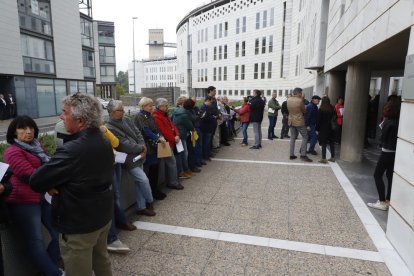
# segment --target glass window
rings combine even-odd
[[[208,50],[206,47],[205,52],[205,62],[208,62]]]
[[[242,56],[245,56],[246,44],[246,43],[244,40],[242,43]]]
[[[115,47],[105,46],[100,46],[99,49],[99,53],[100,63],[115,63]]]
[[[269,53],[273,52],[273,35],[270,35],[269,38]]]
[[[235,57],[239,57],[239,42],[236,42]]]
[[[219,38],[222,38],[223,32],[223,25],[221,22],[219,25]]]
[[[213,59],[216,60],[217,56],[217,47],[214,47],[214,52]]]
[[[266,10],[264,11],[263,12],[263,28],[267,27],[267,10]]]
[[[240,93],[241,96],[244,96],[245,92],[245,90],[241,90]]]
[[[52,34],[51,30],[50,17],[50,2],[46,0],[41,1],[35,0],[18,0],[17,2],[18,6],[20,27],[26,29],[39,33],[50,36]]]
[[[225,22],[224,25],[224,37],[227,37],[228,33],[228,22]]]
[[[205,81],[208,81],[207,74],[208,76],[208,69],[206,68],[204,69]]]
[[[219,52],[218,59],[221,60],[222,58],[222,46],[219,46]]]
[[[82,51],[83,55],[83,59],[84,75],[86,77],[95,77],[94,58],[94,52],[85,50]]]
[[[259,12],[257,13],[256,14],[256,29],[260,29],[260,12]]]
[[[272,26],[274,25],[274,8],[271,8],[270,15],[270,21],[269,25]]]
[[[52,42],[50,41],[22,34],[21,35],[21,45],[24,67],[24,71],[29,72],[52,74],[55,72],[54,65],[53,51],[52,46]]]
[[[226,65],[223,69],[223,80],[226,81],[227,81],[227,67]]]
[[[103,28],[103,26],[99,26],[98,24],[98,42],[100,43],[115,44],[114,34],[114,30],[112,29]]]
[[[81,18],[80,21],[81,33],[82,41],[82,45],[90,47],[94,48],[93,47],[93,35],[92,22],[85,19],[86,18]]]
[[[245,78],[245,65],[241,65],[241,80],[244,80]]]
[[[239,67],[237,64],[235,67],[235,80],[238,80],[239,68]]]
[[[258,79],[258,63],[255,63],[254,66],[254,79]]]
[[[232,96],[233,95],[233,91],[231,90],[229,90],[229,96]]]
[[[265,63],[263,63],[265,62],[261,63],[261,79],[264,79],[265,77],[265,69],[266,71],[265,67]]]
[[[36,79],[37,93],[38,107],[39,117],[42,117],[53,116],[57,114],[56,109],[56,102],[54,90],[54,85],[53,80],[49,79]]]
[[[247,22],[246,17],[245,15],[243,18],[243,21],[242,32],[246,32],[246,20]]]
[[[240,30],[240,20],[238,17],[236,20],[236,34],[239,34]]]
[[[218,81],[221,81],[222,79],[222,67],[219,67],[218,70]]]
[[[272,77],[272,62],[268,62],[268,79],[271,79]]]
[[[70,89],[70,94],[74,94],[78,92],[79,92],[78,86],[78,82],[76,81],[69,81]]]
[[[87,93],[87,89],[86,82],[82,81],[79,81],[78,84],[78,91],[82,93],[86,93],[85,94]]]
[[[217,79],[216,72],[217,74],[217,69],[215,66],[213,69],[213,80],[216,81]]]
[[[279,97],[283,96],[283,90],[279,90]]]
[[[262,54],[266,53],[266,37],[263,37],[262,40]]]
[[[227,45],[224,45],[224,57],[222,58],[227,59]]]
[[[260,42],[259,39],[256,39],[255,42],[255,55],[258,55],[259,54],[259,50],[260,44],[259,46]]]
[[[64,80],[56,80],[54,81],[55,87],[55,91],[56,109],[58,114],[62,111],[63,107],[63,106],[62,102],[63,98],[67,96],[66,89],[66,81]]]
[[[214,39],[217,39],[217,25],[214,25]]]
[[[208,39],[208,28],[206,28],[205,31],[205,40],[207,43]]]

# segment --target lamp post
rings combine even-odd
[[[136,73],[135,68],[136,70],[135,59],[135,37],[134,24],[136,19],[138,19],[138,17],[132,17],[133,23],[133,68],[134,84],[134,92],[136,95]]]

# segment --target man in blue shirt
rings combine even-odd
[[[309,153],[313,155],[317,155],[317,152],[315,151],[315,147],[317,140],[317,135],[315,130],[317,119],[318,106],[319,102],[321,99],[318,95],[314,95],[311,100],[311,101],[306,107],[305,119],[305,123],[310,139],[310,144],[307,153]]]

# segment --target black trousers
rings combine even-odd
[[[329,144],[331,155],[332,158],[336,157],[335,156],[335,147],[334,142],[330,141]],[[326,151],[327,145],[328,144],[324,143],[319,144],[321,145],[322,151],[322,159],[326,159]]]
[[[380,201],[390,200],[392,184],[393,172],[394,165],[395,159],[395,152],[381,152],[376,168],[375,167],[374,177]],[[383,175],[385,171],[388,182],[387,193],[385,196],[385,185],[383,179]]]
[[[158,187],[158,164],[153,164],[151,165],[144,165],[144,171],[146,174],[149,180],[152,192],[152,195],[155,196],[161,193]]]
[[[284,114],[283,113],[282,123],[282,127],[280,136],[282,137],[280,138],[283,138],[287,136],[288,136],[289,129],[288,122],[288,115]]]

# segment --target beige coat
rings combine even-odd
[[[303,98],[299,96],[293,96],[287,99],[287,108],[289,112],[288,123],[289,126],[297,126],[295,127],[305,126],[304,114],[306,111]]]

